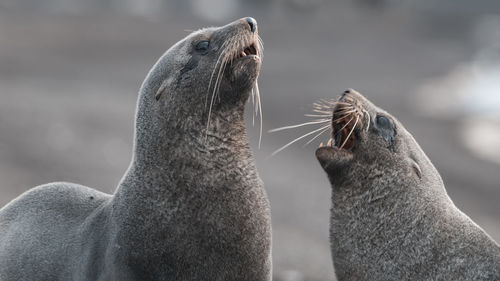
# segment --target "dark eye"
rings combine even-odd
[[[395,136],[395,129],[393,125],[390,120],[386,117],[381,115],[376,116],[376,126],[379,137],[380,136],[385,140],[388,146],[388,147],[392,146]]]
[[[380,128],[386,128],[386,129],[390,128],[391,124],[388,118],[380,115],[376,117],[377,126]]]
[[[208,51],[209,45],[209,41],[202,41],[198,42],[195,46],[195,50],[199,51],[200,52],[204,52]]]

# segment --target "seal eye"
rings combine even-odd
[[[380,115],[376,117],[377,126],[380,128],[387,129],[389,129],[391,124],[388,118]]]
[[[376,126],[378,134],[379,135],[384,139],[387,144],[388,147],[391,147],[394,141],[395,136],[395,132],[394,127],[390,120],[386,117],[379,114],[376,118]]]
[[[202,41],[198,42],[195,46],[195,50],[201,52],[207,52],[209,47],[209,41]]]

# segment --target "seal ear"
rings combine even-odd
[[[160,99],[163,92],[166,88],[168,83],[167,80],[164,80],[157,91],[155,95],[155,99],[158,101]]]
[[[420,166],[419,167],[418,163],[413,155],[411,155],[410,158],[410,164],[415,173],[418,177],[420,179],[422,179],[422,172]]]
[[[321,147],[316,150],[315,154],[318,160],[323,169],[328,173],[334,172],[338,169],[343,167],[349,163],[353,158],[353,154],[347,151],[332,147]]]

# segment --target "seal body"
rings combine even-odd
[[[500,280],[500,247],[476,224],[456,207],[448,196],[439,173],[411,135],[396,118],[376,106],[354,90],[346,90],[333,107],[331,146],[317,148],[316,155],[321,165],[326,172],[332,186],[332,201],[330,227],[331,250],[337,280]]]
[[[269,203],[261,181],[258,176],[246,136],[243,117],[245,104],[255,87],[261,64],[256,21],[246,17],[222,27],[202,29],[193,33],[169,49],[152,68],[140,90],[136,114],[134,152],[130,166],[113,195],[108,195],[89,188],[69,183],[53,183],[33,188],[0,209],[0,280],[271,280],[271,232]]]

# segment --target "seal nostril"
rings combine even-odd
[[[244,19],[247,21],[247,22],[249,26],[252,33],[255,33],[257,29],[257,23],[255,19],[251,17],[248,17]]]

